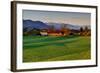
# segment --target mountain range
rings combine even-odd
[[[23,29],[27,28],[27,31],[29,31],[33,29],[39,29],[40,30],[44,29],[48,29],[53,25],[56,30],[60,30],[62,27],[63,24],[65,26],[63,27],[73,30],[80,30],[80,28],[81,26],[76,25],[72,24],[58,23],[45,23],[41,21],[37,21],[27,20],[23,20]]]

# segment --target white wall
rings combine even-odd
[[[0,73],[12,73],[10,70],[10,7],[11,9],[10,5],[10,1],[12,0],[0,0]],[[100,65],[99,66],[99,67],[85,68],[70,69],[55,70],[41,71],[35,71],[34,73],[88,73],[86,72],[91,73],[98,73],[100,72]],[[27,0],[30,1],[34,1],[47,2],[62,3],[72,4],[76,4],[91,5],[99,5],[98,2],[100,0]],[[99,55],[100,56],[100,49],[98,47],[99,51],[98,49],[99,52]],[[25,72],[28,73],[32,73],[34,72],[32,71],[30,72]],[[98,25],[99,29],[100,32],[100,25]],[[99,44],[100,42],[100,38],[98,40]],[[100,61],[100,58],[100,57],[99,56],[99,62]],[[99,32],[99,37],[100,37],[100,33]],[[99,14],[98,16],[100,16]],[[98,63],[100,64],[100,63],[100,62]],[[99,11],[100,13],[100,10]]]

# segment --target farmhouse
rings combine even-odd
[[[48,34],[47,30],[45,29],[44,29],[40,31],[40,35],[45,36],[49,35]]]
[[[70,34],[70,30],[69,30],[65,29],[67,30],[62,30],[50,31],[49,30],[48,35],[53,36],[66,36]]]
[[[47,36],[48,34],[48,33],[44,31],[40,31],[40,34],[43,36]]]
[[[62,36],[62,34],[60,33],[55,32],[51,32],[47,34],[50,36]]]
[[[71,30],[67,28],[63,28],[61,31],[61,32],[63,36],[67,36],[70,35],[71,31]]]

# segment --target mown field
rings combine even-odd
[[[24,36],[23,39],[23,62],[34,62],[49,61],[55,61],[70,60],[80,60],[89,59],[91,58],[90,53],[91,53],[90,50],[90,37],[88,36]]]

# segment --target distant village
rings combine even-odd
[[[84,27],[80,27],[80,28],[81,29],[77,30],[66,28],[64,27],[66,26],[62,26],[60,30],[57,30],[53,27],[55,26],[52,26],[48,29],[40,29],[42,30],[38,29],[35,29],[35,28],[27,32],[24,30],[27,30],[27,28],[25,29],[23,29],[23,35],[26,36],[30,35],[37,36],[35,35],[44,36],[66,36],[73,35],[86,36],[90,36],[91,34],[91,28],[90,30],[87,26],[83,28]]]

